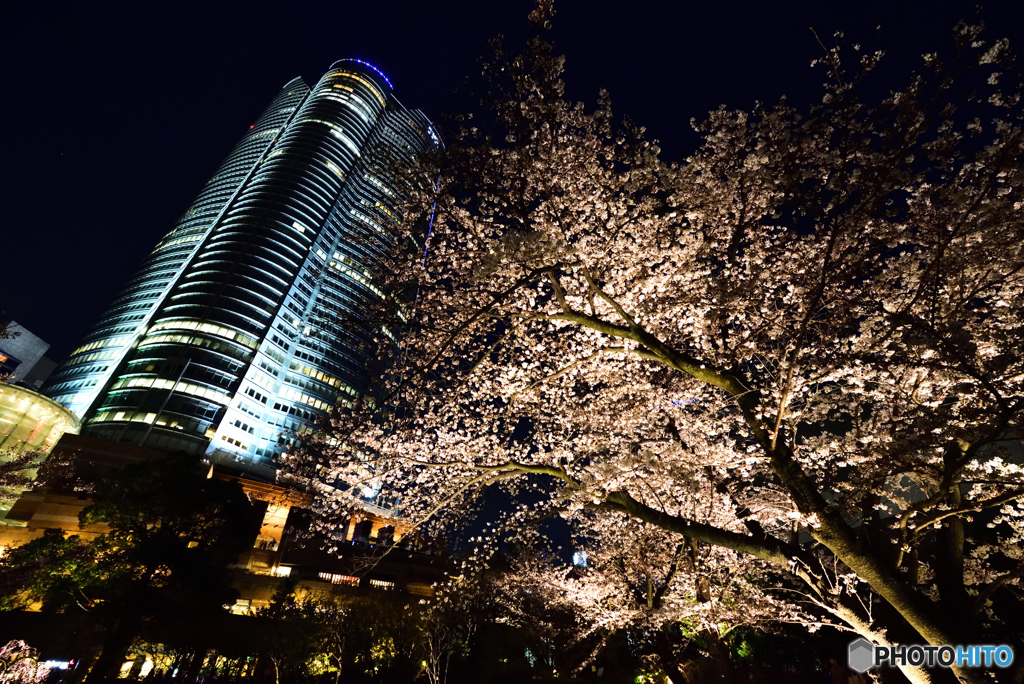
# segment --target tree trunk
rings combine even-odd
[[[124,662],[128,651],[135,636],[138,620],[122,620],[112,629],[104,643],[102,651],[84,680],[88,684],[116,678],[120,672],[120,667]]]
[[[200,648],[195,653],[190,661],[184,676],[184,683],[195,682],[205,660],[207,652],[206,649]]]
[[[723,684],[734,684],[735,678],[734,670],[729,655],[727,647],[716,630],[708,630],[704,635],[708,645],[708,650],[711,657],[714,662],[716,674],[716,682]]]
[[[140,677],[142,669],[146,661],[146,658],[144,654],[136,654],[136,658],[132,661],[132,665],[127,678],[130,680],[138,680]]]

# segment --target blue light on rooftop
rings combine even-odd
[[[393,86],[391,82],[388,78],[382,71],[372,64],[363,60],[356,58],[346,58],[334,63],[337,64],[340,62],[350,61],[355,62],[372,70],[382,78],[388,86],[389,88],[393,90]]]

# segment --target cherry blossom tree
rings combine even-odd
[[[446,591],[442,589],[423,613],[421,625],[423,647],[425,655],[425,670],[430,684],[446,684],[452,662],[469,649],[469,640],[477,629],[485,610],[478,604],[481,594],[475,585],[472,589],[455,585]]]
[[[39,661],[39,653],[23,641],[13,640],[0,647],[0,682],[7,684],[38,684],[46,680],[51,672],[51,668]]]
[[[8,449],[0,449],[0,502],[10,503],[16,500],[27,488],[59,482],[68,488],[83,488],[82,482],[74,475],[72,456],[64,452],[48,455],[32,451],[18,453]]]
[[[742,621],[816,615],[879,643],[1005,643],[1015,633],[1024,565],[1024,474],[1019,441],[1024,400],[1024,189],[1021,78],[1006,41],[985,40],[980,26],[958,25],[952,57],[929,54],[904,87],[874,99],[880,55],[832,48],[819,63],[828,76],[821,103],[803,114],[785,102],[741,111],[714,110],[698,128],[704,144],[682,164],[665,163],[640,126],[616,119],[604,92],[593,111],[564,97],[562,61],[540,37],[514,58],[499,47],[485,66],[480,110],[457,120],[445,149],[410,178],[407,226],[432,215],[428,256],[395,249],[380,314],[404,332],[398,352],[382,346],[391,363],[382,395],[336,412],[329,432],[291,457],[293,474],[322,483],[324,509],[351,504],[350,492],[369,487],[419,523],[459,517],[489,487],[506,488],[518,502],[488,529],[495,538],[546,515],[558,515],[631,557],[617,592],[636,585],[645,541],[656,529],[659,553],[700,559],[699,566],[676,567],[664,596],[699,596],[698,605],[677,600],[678,615],[705,615],[709,624],[730,610]],[[933,681],[937,674],[905,666],[913,682]],[[531,18],[543,26],[554,11],[542,1]],[[710,588],[744,583],[729,602]],[[1024,658],[1002,678],[1024,682]],[[978,672],[955,670],[963,682],[982,681]]]

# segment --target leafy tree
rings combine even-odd
[[[978,26],[959,25],[951,61],[929,54],[906,86],[875,98],[878,55],[829,50],[821,64],[829,74],[822,102],[803,114],[784,102],[747,112],[715,111],[698,128],[705,142],[684,164],[667,164],[637,125],[616,121],[605,93],[594,112],[564,98],[561,58],[540,38],[515,58],[499,50],[485,66],[484,109],[462,119],[431,166],[439,186],[414,185],[408,214],[435,211],[426,264],[396,251],[388,288],[402,305],[405,334],[385,396],[335,415],[330,433],[295,459],[294,470],[306,477],[363,486],[368,480],[414,517],[457,516],[486,486],[505,486],[527,503],[502,518],[503,528],[518,531],[544,511],[562,516],[589,534],[639,544],[632,518],[660,530],[666,548],[693,543],[712,578],[739,573],[751,587],[798,586],[748,610],[765,611],[782,599],[790,612],[819,611],[822,619],[878,642],[963,643],[1012,640],[1024,567],[1024,479],[1018,442],[1024,410],[1024,190],[1021,74],[1004,40],[986,41]],[[914,682],[932,681],[934,674],[908,666],[902,669]],[[1021,682],[1024,658],[1000,677]],[[551,4],[540,1],[534,19],[549,21]],[[981,681],[979,672],[956,670],[961,681]]]
[[[489,592],[481,585],[480,578],[475,581],[469,581],[463,576],[437,590],[434,597],[422,615],[422,637],[427,677],[430,684],[443,684],[447,683],[452,663],[467,656],[471,639],[482,623],[487,613],[485,605]]]
[[[66,537],[61,529],[47,529],[43,536],[26,544],[10,549],[0,561],[0,608],[7,610],[24,609],[37,602],[47,611],[62,612],[73,607],[86,611],[93,608],[92,590],[103,582],[102,573],[96,565],[97,556],[96,549],[76,535]]]
[[[259,655],[269,661],[276,682],[290,681],[307,675],[316,657],[321,654],[316,602],[302,602],[296,599],[294,592],[296,584],[295,580],[283,579],[267,607],[258,612],[257,618],[261,621]]]
[[[326,672],[333,672],[335,684],[339,681],[343,672],[352,671],[359,672],[364,664],[370,663],[374,637],[371,627],[371,621],[366,618],[374,611],[373,598],[352,596],[342,597],[327,594],[307,597],[306,602],[313,604],[318,626],[319,651],[324,662]]]
[[[422,659],[422,617],[417,601],[406,595],[379,592],[367,597],[361,605],[361,615],[369,627],[372,643],[368,661],[369,671],[380,681],[398,684],[414,680],[419,672]]]
[[[407,596],[378,592],[370,595],[311,593],[296,597],[296,580],[284,579],[268,606],[257,613],[259,642],[256,649],[263,671],[281,682],[312,676],[333,676],[335,682],[347,679],[367,677],[380,682],[408,682],[414,679],[420,666],[422,624],[421,613]]]
[[[44,610],[59,612],[85,611],[105,629],[103,651],[89,673],[89,680],[115,676],[134,638],[143,630],[146,621],[170,614],[191,616],[196,622],[234,600],[235,594],[227,580],[226,569],[249,544],[259,523],[258,513],[237,484],[200,477],[195,457],[174,455],[165,460],[135,464],[112,474],[96,486],[91,503],[80,515],[82,525],[107,525],[110,530],[89,543],[76,536],[65,537],[61,530],[50,530],[42,537],[10,550],[0,562],[0,582],[6,607],[11,608],[41,600]]]

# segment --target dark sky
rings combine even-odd
[[[69,351],[182,211],[282,84],[299,74],[312,85],[335,59],[352,56],[369,60],[389,75],[402,102],[436,117],[452,106],[451,89],[475,67],[488,38],[503,32],[516,47],[524,40],[530,0],[458,0],[450,2],[295,0],[287,2],[216,0],[138,0],[123,2],[7,2],[0,23],[0,77],[3,83],[0,129],[4,132],[3,179],[0,188],[1,310],[53,345],[50,355],[59,360]],[[975,4],[913,0],[788,2],[628,0],[559,0],[553,38],[566,59],[569,96],[593,102],[598,88],[608,88],[616,111],[629,115],[662,142],[665,159],[682,161],[698,142],[688,123],[721,104],[748,109],[755,100],[775,101],[784,93],[800,106],[817,97],[822,74],[808,64],[822,53],[808,26],[829,43],[835,29],[867,47],[885,48],[888,69],[905,74],[920,64],[920,53],[950,46],[951,28],[958,18],[975,18]],[[1018,50],[1024,42],[1024,10],[1006,0],[982,8],[990,38],[1006,35]]]

